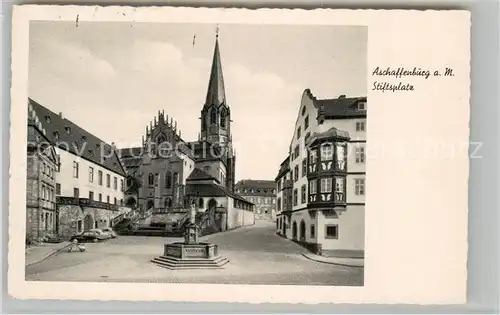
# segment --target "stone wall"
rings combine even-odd
[[[111,220],[116,211],[104,209],[82,207],[75,205],[59,205],[59,219],[58,234],[64,238],[68,238],[75,234],[94,228],[105,228],[110,226]]]

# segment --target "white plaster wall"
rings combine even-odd
[[[325,250],[339,249],[344,250],[364,250],[365,212],[365,206],[348,206],[346,211],[339,211],[339,215],[338,218],[325,218],[319,210],[318,217],[319,227],[317,231],[318,237],[318,242],[322,244],[322,249]],[[328,224],[338,224],[338,239],[329,239],[325,238],[326,228],[324,227]]]
[[[295,168],[298,164],[299,176],[298,181],[293,183],[293,191],[297,190],[298,196],[297,200],[298,202],[296,206],[293,205],[294,196],[292,199],[292,209],[294,210],[301,209],[307,206],[307,187],[308,183],[306,175],[302,173],[302,161],[307,158],[307,151],[305,145],[305,136],[309,131],[312,135],[317,128],[317,110],[313,104],[313,101],[304,93],[301,100],[292,140],[290,146],[290,170],[293,170],[294,175],[290,177],[293,181],[295,177]],[[303,204],[301,201],[301,189],[302,185],[306,185],[306,197]],[[299,157],[294,159],[292,158],[295,148],[299,144]],[[304,121],[306,117],[309,117],[309,125],[307,129],[304,129],[305,125]],[[299,139],[297,139],[297,131],[300,126],[301,131],[301,135]],[[302,110],[305,106],[305,114],[302,116]]]
[[[179,156],[183,162],[183,166],[182,167],[183,169],[182,174],[182,178],[180,178],[181,182],[181,184],[185,185],[186,184],[186,180],[194,169],[195,165],[194,160],[189,157],[188,156],[181,153],[179,153]]]
[[[79,189],[80,198],[89,198],[89,191],[92,191],[94,196],[94,200],[98,201],[99,192],[102,194],[102,201],[106,203],[106,196],[110,195],[110,203],[113,203],[116,196],[117,200],[117,204],[120,204],[120,199],[124,199],[124,195],[121,189],[120,180],[124,181],[124,177],[108,170],[99,165],[79,157],[57,147],[56,151],[60,156],[61,163],[60,172],[56,174],[56,182],[61,185],[61,196],[71,197],[74,195],[73,191],[74,187]],[[79,174],[78,178],[73,178],[73,163],[74,161],[79,163]],[[94,167],[94,173],[93,182],[89,182],[89,167]],[[100,169],[103,173],[103,178],[102,185],[99,185],[98,176],[98,172]],[[106,185],[106,174],[110,174],[111,178],[109,189]],[[114,189],[113,177],[117,177],[117,190]]]

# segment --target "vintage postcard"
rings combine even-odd
[[[465,11],[224,9],[152,7],[44,6],[15,6],[13,18],[10,199],[9,216],[9,293],[15,298],[308,303],[415,303],[420,304],[465,303],[466,289],[468,163],[470,154],[480,156],[480,144],[469,144],[470,14]]]

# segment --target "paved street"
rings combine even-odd
[[[210,283],[243,284],[321,285],[363,285],[363,268],[332,265],[309,260],[301,255],[305,250],[298,245],[275,234],[275,222],[258,221],[254,226],[203,237],[201,240],[218,244],[220,253],[231,261],[221,270],[170,270],[159,267],[149,262],[152,258],[163,254],[163,244],[181,240],[176,238],[123,236],[97,244],[86,244],[87,252],[64,252],[47,259],[40,263],[26,268],[26,279],[40,281],[108,281],[123,282]]]

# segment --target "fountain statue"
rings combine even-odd
[[[184,269],[223,268],[224,265],[230,261],[227,258],[220,256],[218,252],[218,248],[217,244],[198,242],[198,235],[199,228],[196,223],[196,215],[198,212],[196,202],[192,202],[188,210],[189,220],[184,229],[184,242],[175,242],[164,245],[164,254],[153,259],[152,262],[159,266],[170,269]]]

